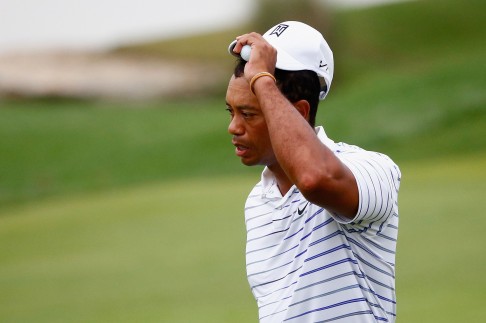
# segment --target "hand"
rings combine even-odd
[[[250,45],[252,49],[251,52],[250,59],[245,67],[244,74],[245,79],[249,82],[255,74],[262,72],[268,72],[274,75],[277,56],[277,52],[275,48],[268,43],[260,34],[254,32],[236,37],[237,42],[233,50],[236,53],[240,53],[243,46],[246,45]]]

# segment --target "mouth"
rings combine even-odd
[[[235,152],[238,157],[242,157],[246,155],[248,153],[249,149],[250,148],[237,142],[233,141],[232,143],[236,148],[235,147]]]

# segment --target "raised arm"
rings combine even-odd
[[[351,171],[336,157],[334,153],[319,140],[314,130],[308,122],[310,108],[308,101],[302,100],[292,104],[282,94],[271,77],[259,77],[253,84],[252,90],[256,96],[267,124],[273,150],[279,165],[290,182],[286,184],[281,175],[279,183],[285,191],[289,183],[295,185],[309,201],[347,218],[353,218],[356,214],[358,208],[359,196],[355,178]],[[256,74],[262,72],[275,73],[276,50],[258,34],[252,33],[238,37],[234,51],[239,52],[244,44],[249,44],[252,48],[250,59],[245,68],[244,76],[249,83]]]

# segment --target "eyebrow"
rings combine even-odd
[[[242,111],[240,110],[244,110],[257,111],[258,109],[252,106],[244,105],[237,106],[235,107],[231,106],[228,102],[226,102],[226,106],[230,108],[232,108]]]

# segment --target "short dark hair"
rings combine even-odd
[[[275,77],[277,81],[277,85],[282,93],[290,102],[294,103],[300,100],[307,100],[310,106],[309,123],[313,128],[315,126],[315,122],[319,100],[320,90],[321,92],[319,78],[315,72],[307,70],[293,71],[288,71],[277,69],[275,71]],[[243,76],[246,63],[246,61],[240,58],[237,62],[234,71],[235,78]]]

